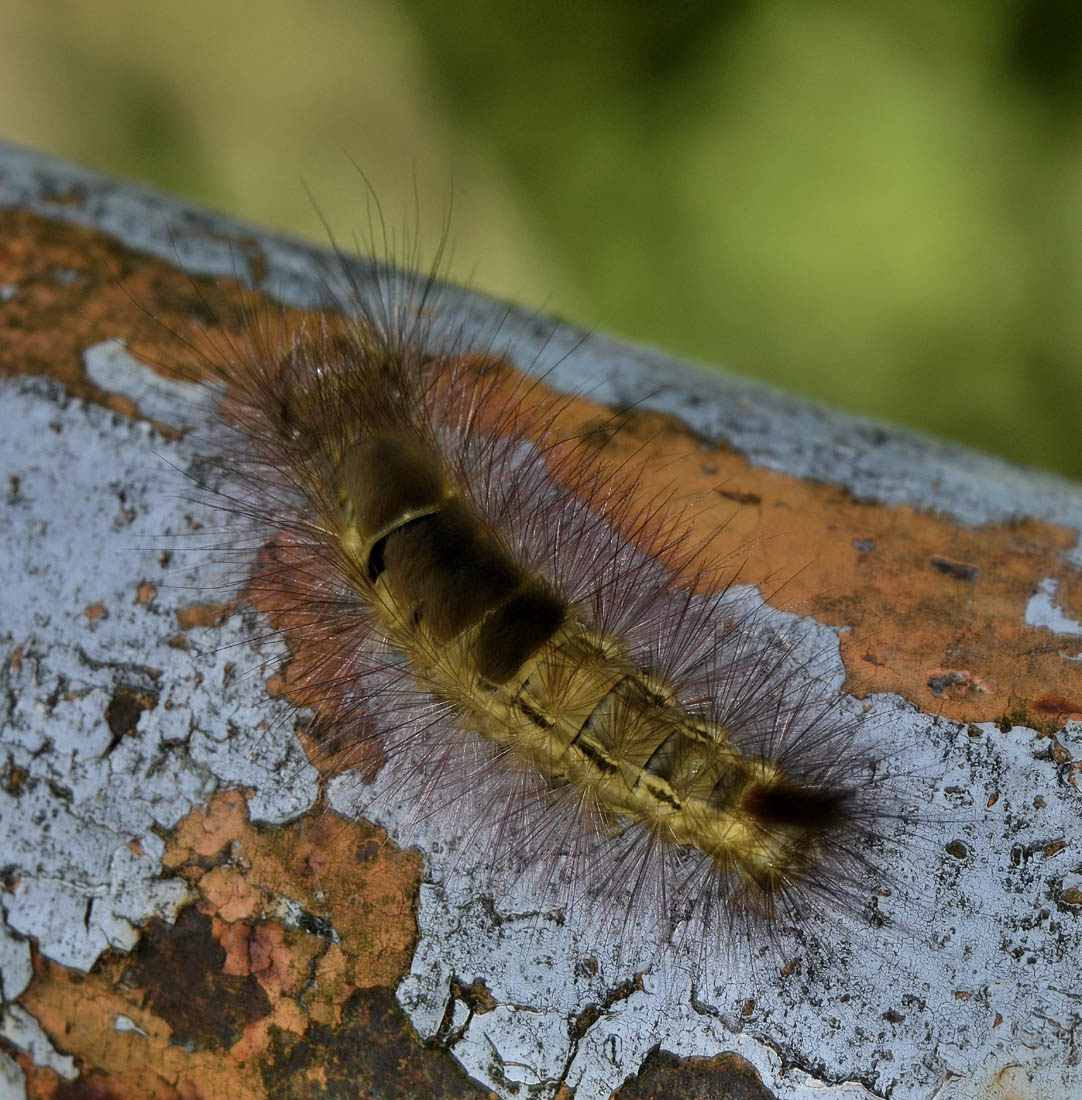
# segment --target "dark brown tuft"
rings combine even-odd
[[[778,783],[769,786],[757,784],[749,789],[740,801],[741,809],[765,826],[801,828],[811,832],[824,832],[845,825],[850,817],[851,792],[843,790],[820,789],[793,783]]]
[[[506,682],[524,662],[553,636],[563,623],[566,612],[566,603],[545,587],[539,585],[524,590],[516,594],[485,620],[478,635],[475,652],[479,674],[492,683]]]
[[[439,639],[450,640],[479,621],[484,614],[501,603],[521,584],[522,574],[498,544],[484,534],[474,517],[461,505],[451,502],[440,511],[418,519],[391,533],[384,542],[382,561],[394,592],[403,605],[411,607],[416,618],[423,617],[431,634]]]
[[[341,462],[341,476],[344,487],[353,505],[357,527],[362,537],[370,537],[384,530],[399,517],[421,509],[438,507],[445,494],[445,480],[437,459],[417,443],[405,437],[382,436],[357,443],[347,451]]]

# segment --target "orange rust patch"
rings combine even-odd
[[[98,601],[84,608],[83,613],[89,621],[94,621],[105,616],[107,613],[106,607],[102,601]]]
[[[1082,621],[1082,575],[1062,558],[1077,538],[1074,530],[1034,519],[973,529],[913,508],[877,506],[855,501],[842,489],[755,468],[725,447],[704,448],[673,418],[638,410],[618,415],[586,400],[553,401],[545,386],[482,354],[465,363],[492,386],[491,415],[499,425],[550,421],[553,436],[581,439],[579,455],[621,469],[645,512],[664,510],[689,527],[688,546],[697,539],[704,548],[693,564],[719,579],[758,583],[771,603],[841,629],[848,690],[856,694],[895,691],[925,710],[966,722],[993,720],[1030,723],[1047,732],[1082,711],[1082,662],[1069,660],[1082,644],[1025,623],[1025,606],[1042,579],[1058,580],[1057,602],[1071,618]],[[16,294],[0,308],[0,375],[45,372],[63,382],[70,392],[120,410],[116,395],[104,394],[86,379],[81,352],[107,336],[123,339],[140,359],[175,374],[208,378],[234,348],[252,354],[304,329],[317,334],[327,322],[322,314],[283,309],[228,280],[197,279],[119,246],[102,234],[16,210],[0,211],[0,262]],[[217,620],[209,607],[183,621],[200,626]],[[521,411],[516,419],[499,408],[501,394]],[[656,548],[666,536],[638,533]],[[250,317],[262,309],[263,320],[254,331]]]
[[[0,784],[9,794],[18,795],[29,777],[28,769],[9,761],[0,772]]]
[[[200,907],[225,922],[259,922],[275,916],[286,898],[312,915],[314,925],[333,927],[341,942],[343,974],[352,986],[393,983],[407,964],[414,935],[413,900],[421,869],[417,855],[404,853],[386,840],[386,833],[364,823],[351,823],[326,810],[315,810],[295,825],[265,830],[248,823],[247,804],[237,791],[213,797],[205,812],[194,813],[179,824],[163,857],[163,865],[186,878],[204,896]]]
[[[294,1080],[295,1095],[350,1076],[378,1081],[384,1059],[399,1064],[418,1095],[442,1095],[433,1083],[456,1078],[461,1097],[486,1095],[456,1073],[446,1053],[419,1049],[391,992],[409,965],[415,938],[415,905],[420,859],[389,844],[383,832],[363,823],[349,823],[319,808],[291,826],[276,828],[252,826],[244,797],[236,791],[218,795],[181,821],[168,839],[163,869],[187,880],[200,900],[183,910],[173,926],[151,918],[132,953],[105,952],[88,975],[69,970],[35,953],[33,980],[20,999],[59,1049],[75,1058],[82,1075],[75,1086],[66,1085],[24,1055],[19,1059],[31,1082],[31,1096],[102,1095],[120,1098],[222,1096],[254,1099],[268,1095],[267,1075]]]
[[[1052,728],[1077,710],[1076,700],[1082,699],[1082,663],[1065,659],[1082,648],[1082,640],[1072,648],[1045,629],[1025,624],[1026,605],[1044,577],[1060,581],[1056,600],[1073,616],[1082,611],[1082,577],[1062,556],[1077,541],[1074,530],[1032,520],[973,529],[911,508],[872,506],[854,501],[844,490],[756,469],[742,457],[715,448],[707,454],[675,454],[672,429],[657,417],[624,445],[617,436],[608,448],[627,455],[637,448],[657,449],[637,472],[643,496],[666,494],[674,482],[680,488],[679,502],[687,504],[691,530],[706,546],[700,565],[729,561],[729,575],[759,585],[769,603],[841,629],[842,654],[848,673],[846,689],[861,697],[870,692],[894,691],[926,710],[965,722],[1009,719]]]
[[[175,614],[180,630],[185,631],[199,627],[212,627],[220,623],[232,613],[233,605],[224,603],[206,603],[177,609]]]
[[[0,210],[0,265],[5,282],[16,287],[12,298],[0,304],[0,378],[29,373],[48,375],[60,381],[71,394],[102,404],[124,415],[136,415],[135,405],[125,396],[106,393],[87,378],[82,356],[86,348],[108,338],[122,339],[136,357],[171,374],[182,363],[185,376],[200,377],[199,367],[185,348],[186,334],[199,324],[210,325],[207,301],[212,295],[215,315],[237,320],[249,295],[235,284],[187,276],[167,264],[131,251],[105,235],[71,223],[59,222],[19,209]]]

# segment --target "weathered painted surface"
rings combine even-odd
[[[287,1096],[350,1081],[372,1096],[423,1095],[705,1096],[723,1080],[733,1095],[829,1098],[1075,1097],[1082,1088],[1082,777],[1082,489],[981,456],[838,415],[724,376],[699,374],[656,353],[573,332],[455,291],[443,300],[455,323],[499,339],[513,362],[558,388],[591,393],[567,411],[580,431],[603,428],[610,453],[642,456],[644,501],[677,484],[702,533],[739,558],[740,577],[791,618],[794,642],[869,708],[923,823],[881,858],[894,893],[878,902],[889,923],[876,930],[840,917],[830,948],[783,972],[734,960],[708,967],[668,966],[650,943],[600,941],[590,922],[529,913],[528,898],[482,896],[455,832],[383,797],[366,810],[376,825],[425,854],[405,853],[369,824],[332,814],[318,796],[353,815],[357,782],[347,775],[322,780],[301,754],[279,669],[286,650],[255,614],[233,605],[243,574],[218,591],[212,553],[219,516],[187,496],[182,472],[207,469],[198,430],[204,396],[149,368],[186,354],[167,331],[189,333],[208,325],[208,301],[227,318],[244,295],[190,277],[240,274],[291,307],[313,306],[320,280],[313,251],[81,171],[10,149],[0,162],[0,468],[6,500],[0,519],[1,718],[0,1090],[50,1097],[68,1080],[117,1096]],[[603,404],[637,409],[613,422]]]

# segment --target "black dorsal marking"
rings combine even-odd
[[[521,700],[518,703],[518,707],[521,713],[534,725],[539,729],[546,730],[553,727],[554,722]]]
[[[588,743],[580,740],[575,746],[577,751],[590,762],[595,769],[603,775],[615,774],[618,769],[618,765],[603,754],[597,749]]]
[[[371,583],[375,584],[385,568],[384,555],[386,536],[376,542],[371,549],[366,566],[366,572]]]

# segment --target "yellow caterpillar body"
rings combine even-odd
[[[667,843],[700,849],[722,874],[735,873],[769,894],[800,873],[818,832],[835,821],[843,795],[804,788],[775,763],[741,753],[723,724],[696,719],[682,706],[671,686],[634,667],[621,640],[598,632],[545,581],[524,570],[488,531],[444,471],[438,454],[405,435],[381,435],[347,444],[337,469],[336,488],[342,503],[340,536],[377,625],[408,658],[415,676],[433,695],[454,703],[466,725],[501,745],[553,785],[569,783],[605,815],[641,824]]]

